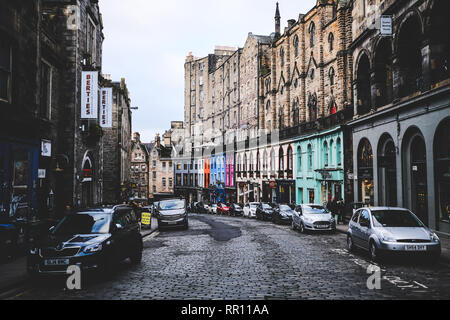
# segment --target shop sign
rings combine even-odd
[[[112,126],[112,88],[102,88],[100,92],[100,117],[99,122],[101,127],[104,128],[111,128]]]
[[[392,36],[392,16],[388,16],[384,15],[386,16],[381,16],[381,21],[380,32],[382,36]]]
[[[41,143],[41,156],[46,157],[51,157],[51,154],[52,142],[48,140],[42,140]]]
[[[81,119],[98,119],[98,72],[94,72],[88,71],[90,72],[82,71],[81,104]]]
[[[38,169],[38,179],[45,179],[46,177],[46,169]]]

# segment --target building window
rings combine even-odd
[[[313,164],[312,155],[312,147],[310,143],[307,147],[308,163],[308,171],[311,171],[312,169],[312,162]]]
[[[299,40],[297,34],[294,39],[294,47],[295,57],[297,57],[299,52]]]
[[[12,60],[11,47],[5,46],[0,42],[0,100],[10,102],[11,98],[11,78]]]
[[[157,174],[155,170],[154,172],[153,170],[152,175],[153,180],[156,180],[156,176]]]
[[[166,162],[162,162],[162,167],[165,171],[166,167]]]
[[[335,73],[334,68],[330,68],[329,73],[329,77],[330,85],[333,86],[334,84]]]
[[[52,118],[51,117],[51,105],[52,95],[51,97],[52,89],[52,69],[50,65],[43,61],[41,61],[40,74],[40,117],[48,119]]]
[[[332,52],[334,48],[334,37],[333,33],[330,33],[328,37],[329,47],[329,51]]]
[[[95,64],[96,60],[96,28],[95,24],[92,19],[88,18],[87,35],[87,52],[90,56],[90,61],[92,65]]]
[[[153,160],[152,162],[152,166],[155,167],[156,167],[156,160]]]
[[[280,52],[281,66],[283,67],[285,63],[285,55],[283,47],[282,49],[281,47]]]
[[[156,193],[156,187],[154,184],[152,188],[153,193]]]
[[[162,185],[165,190],[166,187],[166,178],[163,178],[162,181]]]
[[[143,165],[141,167],[142,172],[145,172],[146,171],[146,167],[147,166]]]
[[[324,150],[324,166],[327,167],[328,167],[329,161],[329,152],[328,143],[325,141],[323,146]]]
[[[310,25],[309,31],[310,33],[310,47],[314,47],[315,43],[315,24],[312,22]]]
[[[172,188],[173,186],[173,179],[171,178],[169,178],[169,188]]]

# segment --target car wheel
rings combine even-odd
[[[347,248],[349,252],[354,252],[355,250],[356,249],[354,244],[351,235],[347,235]]]
[[[300,223],[300,228],[299,228],[301,233],[305,233],[306,230],[305,229],[303,222]]]
[[[131,261],[132,264],[139,264],[142,260],[142,245],[143,244],[139,243],[134,253],[129,257]]]
[[[295,231],[297,230],[297,228],[293,220],[291,223],[291,229]]]
[[[373,262],[377,262],[379,259],[379,254],[378,249],[375,243],[376,242],[371,241],[369,247],[370,255],[371,259]]]

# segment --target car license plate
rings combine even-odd
[[[69,259],[46,259],[48,260],[44,260],[44,265],[47,266],[56,266],[65,265],[69,265]]]
[[[317,225],[316,227],[320,229],[324,229],[328,228],[328,225]]]
[[[175,221],[169,221],[168,224],[173,225],[178,223]]]
[[[422,245],[406,245],[405,247],[405,251],[425,251],[427,250],[426,246]]]

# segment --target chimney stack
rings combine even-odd
[[[133,140],[136,142],[140,142],[140,134],[137,132],[136,131],[133,135]]]

